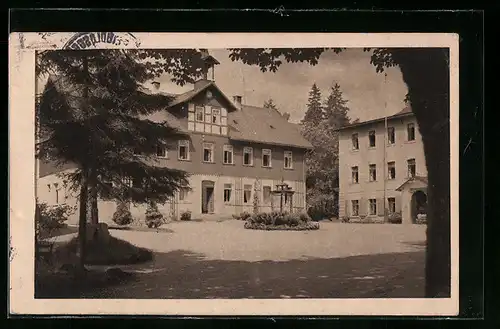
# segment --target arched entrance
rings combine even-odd
[[[412,223],[416,223],[418,214],[426,214],[427,212],[427,197],[426,193],[420,190],[416,190],[412,195],[411,202],[411,215]]]

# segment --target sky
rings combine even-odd
[[[388,78],[384,79],[384,73],[376,73],[375,68],[370,62],[371,53],[356,48],[352,48],[338,54],[329,51],[322,54],[317,65],[313,66],[306,63],[283,63],[276,73],[270,72],[261,72],[258,66],[252,66],[230,60],[228,49],[209,49],[209,53],[221,63],[215,67],[215,82],[223,92],[230,98],[234,95],[243,95],[243,104],[261,106],[271,97],[280,111],[291,113],[290,122],[300,122],[304,115],[311,87],[315,82],[321,91],[323,100],[327,97],[332,86],[338,83],[350,110],[349,115],[352,120],[358,118],[362,121],[383,117],[384,113],[390,115],[397,113],[405,107],[404,100],[407,90],[400,69],[396,67],[386,69]],[[181,93],[192,89],[192,85],[179,86],[172,82],[167,74],[155,79],[161,83],[160,90],[171,93]],[[45,81],[37,83],[37,92],[41,92]]]
[[[386,69],[388,78],[384,79],[384,73],[376,73],[375,68],[370,62],[371,53],[358,49],[351,48],[339,54],[328,52],[323,53],[315,67],[305,63],[283,63],[276,73],[270,72],[261,72],[258,66],[251,66],[238,62],[231,61],[229,57],[229,51],[224,49],[209,49],[209,53],[221,63],[215,67],[215,82],[228,97],[235,95],[243,95],[243,104],[261,106],[271,97],[281,112],[287,112],[291,114],[290,121],[298,122],[303,118],[305,111],[310,89],[315,82],[320,89],[324,100],[328,96],[330,87],[338,83],[349,108],[351,119],[369,120],[384,116],[384,108],[387,115],[395,114],[404,108],[404,99],[407,92],[407,87],[403,80],[400,69],[396,67]],[[161,83],[160,89],[166,92],[180,93],[192,89],[192,84],[181,87],[171,82],[169,75],[164,75],[157,80]]]

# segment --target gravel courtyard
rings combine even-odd
[[[112,235],[141,247],[148,248],[156,253],[151,263],[122,267],[137,274],[137,279],[120,285],[86,293],[85,298],[335,298],[423,297],[424,289],[425,241],[425,226],[415,225],[365,224],[349,224],[322,222],[319,231],[269,231],[247,230],[243,228],[243,222],[233,220],[221,222],[177,222],[166,225],[170,232],[146,232],[110,230]],[[70,234],[57,239],[69,239]]]

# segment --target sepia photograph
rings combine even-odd
[[[33,300],[122,300],[183,300],[191,301],[242,300],[312,301],[389,300],[396,304],[412,298],[432,307],[433,301],[457,297],[458,244],[452,247],[452,223],[458,224],[458,215],[449,189],[458,170],[450,144],[458,129],[458,104],[451,94],[458,64],[452,54],[453,36],[441,45],[352,45],[271,47],[267,42],[249,47],[196,45],[172,48],[150,47],[137,34],[107,33],[76,33],[57,48],[32,49],[32,101],[34,185],[31,239],[33,280]],[[53,39],[58,33],[39,33],[33,39]]]

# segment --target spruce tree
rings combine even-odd
[[[337,83],[330,89],[330,93],[327,98],[324,105],[324,109],[325,117],[328,122],[329,126],[333,129],[337,129],[346,125],[350,124],[350,119],[348,114],[349,109],[347,105],[348,101],[343,98],[342,92],[338,83]]]
[[[307,108],[305,115],[302,122],[305,124],[311,124],[312,126],[316,125],[320,123],[324,116],[321,101],[321,93],[319,89],[315,83],[314,83],[309,93]]]
[[[37,76],[49,76],[43,93],[37,100],[37,115],[38,133],[37,158],[53,162],[57,165],[70,163],[76,165],[76,170],[62,175],[70,184],[70,188],[79,192],[79,238],[80,266],[85,266],[85,255],[86,225],[90,213],[95,223],[97,216],[97,195],[104,192],[111,198],[141,203],[152,201],[163,203],[180,188],[188,185],[186,172],[156,165],[154,156],[157,144],[181,137],[183,133],[166,122],[154,122],[148,119],[148,115],[165,108],[171,100],[170,96],[149,93],[142,87],[143,83],[165,72],[173,74],[172,80],[180,84],[191,82],[201,74],[201,55],[195,50],[95,50],[75,51],[52,50],[39,53],[37,57]],[[178,62],[171,62],[170,58],[177,58]],[[140,155],[136,154],[135,150],[141,150]]]

